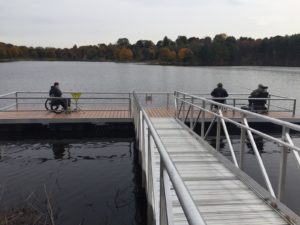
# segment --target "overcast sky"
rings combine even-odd
[[[119,37],[127,37],[133,43],[140,39],[149,39],[155,42],[166,36],[174,40],[180,35],[201,37],[210,36],[220,33],[226,33],[235,37],[246,36],[257,38],[300,33],[300,0],[46,0],[0,0],[0,41],[19,45],[36,46],[70,47],[75,44],[82,45],[105,43],[115,43]]]

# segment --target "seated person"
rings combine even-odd
[[[223,84],[222,83],[218,83],[216,88],[211,92],[211,95],[213,98],[214,96],[213,101],[224,104],[226,103],[226,99],[214,99],[217,98],[224,98],[228,97],[228,95],[227,91],[223,88]],[[217,108],[217,106],[216,105],[212,105],[212,107]]]
[[[268,94],[267,89],[268,87],[261,84],[259,84],[257,89],[251,92],[249,98],[269,98],[269,92]],[[268,102],[267,101],[266,99],[258,100],[253,100],[249,99],[249,108],[252,110],[267,110],[267,107],[264,105]]]
[[[53,99],[51,100],[52,104],[58,104],[62,105],[62,108],[63,106],[64,110],[67,110],[70,106],[70,99],[68,98],[62,98],[60,97],[62,97],[62,93],[59,87],[59,83],[57,82],[56,81],[52,87],[51,85],[51,88],[49,92],[49,96],[52,97],[59,97],[60,99]]]

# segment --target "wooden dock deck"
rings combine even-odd
[[[270,206],[262,197],[258,195],[218,159],[207,143],[199,141],[186,130],[173,118],[150,118],[163,143],[170,157],[174,163],[180,175],[191,195],[207,225],[222,225],[226,224],[235,225],[272,225],[277,225],[290,224],[278,211]],[[171,202],[172,218],[175,225],[186,225],[188,223],[172,186],[171,189]],[[156,148],[153,148],[154,154],[154,161],[152,164],[154,168],[154,182],[155,204],[156,215],[159,215],[159,191],[160,157]]]
[[[125,107],[115,106],[104,106],[100,104],[92,110],[85,109],[66,114],[57,114],[40,109],[35,110],[22,109],[20,104],[16,103],[16,110],[0,111],[0,124],[37,123],[47,124],[60,122],[64,127],[66,123],[107,123],[111,122],[120,123],[134,123],[137,144],[139,149],[140,164],[143,171],[142,176],[142,182],[145,188],[149,207],[152,211],[154,222],[148,224],[163,225],[185,225],[192,221],[191,217],[196,218],[192,225],[272,225],[300,224],[300,218],[280,202],[274,193],[266,190],[258,184],[241,170],[237,161],[235,165],[219,152],[207,143],[204,136],[200,137],[187,128],[180,120],[183,116],[183,122],[195,121],[199,114],[196,108],[191,114],[186,107],[189,102],[177,96],[177,103],[170,107],[157,107],[153,104],[142,107],[136,94],[132,92],[132,97],[125,98],[126,102]],[[266,116],[296,123],[300,122],[300,116],[294,116],[291,112],[269,112]],[[246,126],[250,122],[267,122],[271,120],[250,113],[244,120],[243,132],[249,131],[248,136],[253,138],[250,128]],[[249,114],[237,108],[230,108],[236,112],[228,111],[223,111],[224,117],[234,120],[234,124],[238,126],[243,114]],[[214,117],[213,112],[205,113],[204,122],[212,121]],[[185,106],[176,111],[174,107],[181,101],[185,101]],[[218,123],[216,140],[221,140],[220,123]],[[241,143],[245,144],[246,134],[241,134]],[[224,119],[219,116],[219,120],[226,127]],[[206,123],[202,123],[201,132],[205,130]],[[296,147],[291,144],[287,147],[281,142],[286,149]],[[207,112],[209,105],[201,109]],[[160,222],[166,216],[168,221]],[[193,211],[192,215],[186,212]],[[205,102],[211,100],[201,99]],[[286,131],[285,136],[290,137]],[[116,128],[120,129],[119,123]],[[195,106],[194,102],[189,104]],[[300,128],[295,129],[300,132]]]
[[[57,114],[44,110],[38,110],[32,111],[28,110],[10,111],[4,111],[0,112],[0,124],[3,123],[63,123],[86,122],[132,122],[132,117],[127,107],[121,108],[106,107],[101,109],[93,110],[84,110],[73,112],[69,114],[61,113],[62,114]],[[174,117],[175,111],[173,108],[153,107],[144,108],[150,117]],[[292,116],[291,113],[283,112],[270,112],[264,115],[290,122],[296,123],[300,123],[300,116]],[[238,112],[233,114],[232,111],[222,113],[227,117],[239,121],[241,120],[241,116]],[[205,116],[205,121],[208,122],[212,120],[213,116],[207,113]],[[198,115],[198,112],[194,112],[193,117],[195,122]],[[249,122],[261,122],[258,120],[249,118]],[[186,121],[190,121],[189,116]]]

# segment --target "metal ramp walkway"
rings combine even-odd
[[[172,160],[177,168],[178,172],[190,193],[206,223],[213,225],[229,224],[234,225],[267,224],[280,225],[289,223],[285,220],[269,205],[260,197],[257,195],[228,169],[218,159],[209,149],[206,143],[202,143],[194,137],[186,130],[173,118],[152,118],[151,120]],[[184,225],[188,223],[173,188],[171,188],[171,206],[173,214],[173,222],[177,225]],[[159,178],[159,170],[160,160],[159,153],[155,151],[154,165],[156,170],[155,175]],[[156,193],[159,193],[159,181],[157,178],[155,184]]]
[[[142,182],[146,192],[148,204],[148,225],[224,225],[228,224],[235,225],[300,224],[300,218],[280,201],[284,193],[286,173],[287,155],[291,151],[300,166],[300,148],[293,143],[290,134],[290,130],[300,132],[300,126],[234,107],[218,103],[214,101],[180,92],[175,92],[175,115],[162,118],[149,117],[147,112],[141,105],[138,97],[134,92],[132,108],[136,136],[139,152],[139,162],[143,171]],[[276,194],[252,134],[258,135],[277,144],[281,150],[277,196]],[[266,189],[256,182],[243,171],[246,138],[249,140],[265,182]],[[282,128],[282,134],[280,138],[269,135],[251,127],[248,121],[249,117],[276,124]],[[228,122],[240,129],[239,159],[236,158],[227,127]],[[232,158],[232,162],[219,152],[221,137],[226,140]],[[238,122],[223,115],[223,109],[235,111],[241,114],[242,120]],[[216,148],[211,147],[205,139],[216,125]],[[204,126],[207,114],[214,118],[208,127]],[[200,134],[193,132],[196,126],[200,127]],[[215,110],[211,106],[217,106]]]

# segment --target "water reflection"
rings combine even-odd
[[[265,153],[266,153],[264,150],[264,144],[265,146],[264,140],[262,137],[258,136],[255,136],[253,137],[256,144],[258,150],[260,154]],[[227,141],[225,138],[221,138],[220,141],[220,152],[225,155],[232,154],[228,150],[226,145]],[[254,151],[249,138],[247,137],[245,142],[248,149],[248,154],[254,154]],[[209,140],[210,145],[215,148],[216,148],[217,144],[217,142],[215,138],[213,138]]]
[[[0,155],[10,157],[5,161],[0,161],[0,177],[1,183],[10,187],[8,192],[6,188],[0,203],[5,202],[6,209],[18,209],[19,205],[23,206],[23,196],[31,196],[26,199],[26,204],[32,204],[40,210],[45,201],[44,184],[48,191],[55,216],[55,224],[71,225],[76,224],[88,224],[92,225],[105,224],[115,225],[124,224],[146,224],[147,203],[144,191],[141,186],[141,170],[138,164],[138,153],[135,149],[136,145],[133,139],[119,139],[98,141],[99,139],[80,142],[66,139],[39,143],[32,142],[26,143],[8,143],[0,144]],[[20,190],[20,186],[25,187]],[[36,199],[41,200],[41,204]],[[35,224],[30,222],[25,224]],[[35,163],[37,161],[43,163]]]
[[[254,136],[254,140],[258,150],[260,154],[265,153],[267,153],[264,150],[264,139],[262,137],[258,136]],[[250,154],[255,154],[251,143],[248,137],[246,140],[246,144],[249,150],[247,153]]]
[[[66,149],[67,147],[68,149],[69,145],[65,143],[53,143],[52,146],[53,153],[54,157],[54,159],[62,159],[64,157]]]
[[[220,140],[220,151],[225,148],[225,144],[226,140],[222,138]],[[209,142],[212,147],[216,148],[217,144],[217,143],[216,139],[210,139]]]

